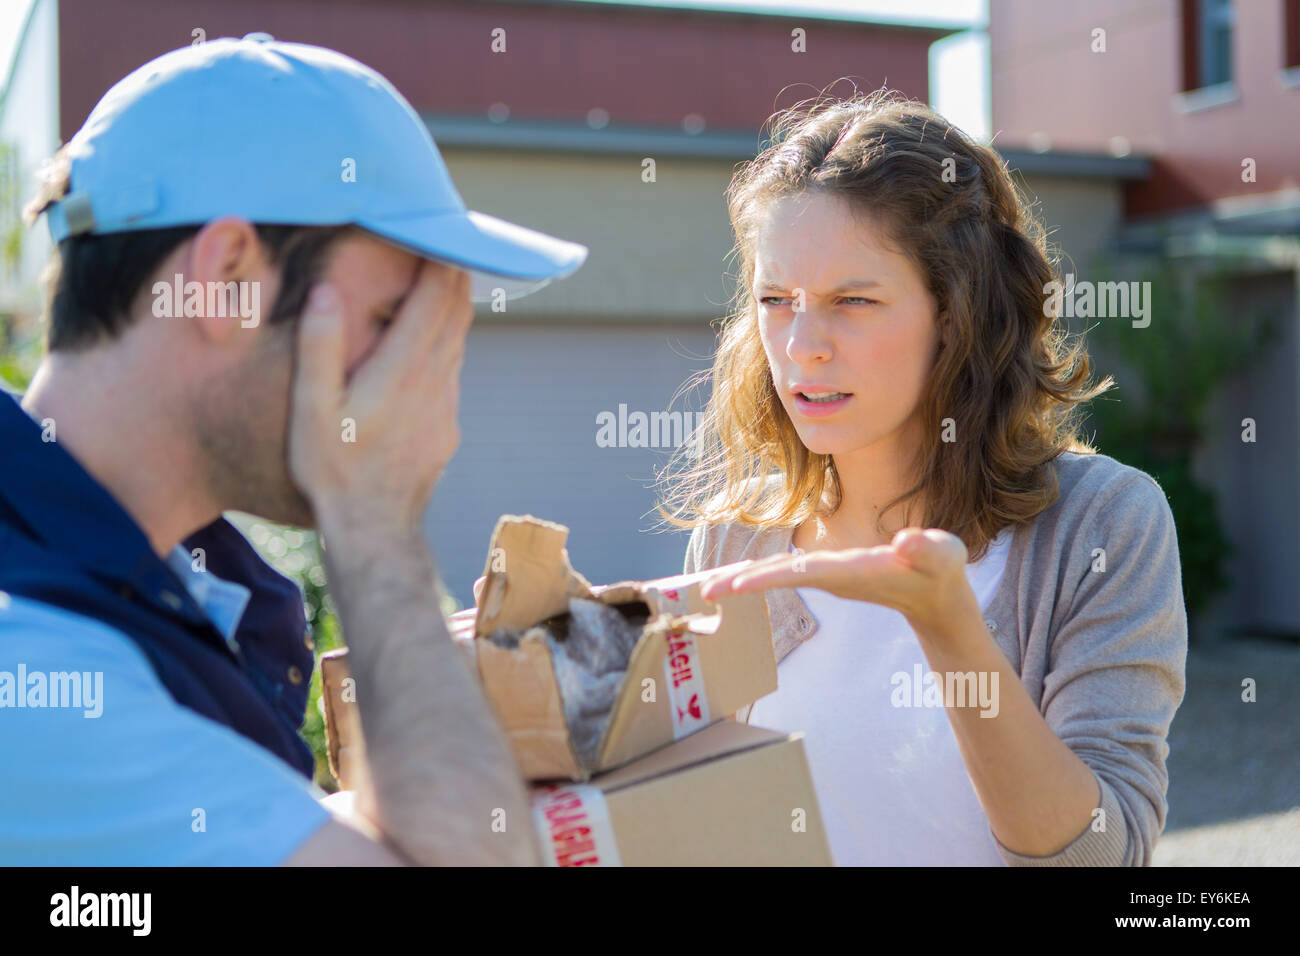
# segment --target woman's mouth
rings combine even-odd
[[[852,397],[852,393],[818,389],[807,389],[794,392],[795,404],[801,414],[807,417],[823,417],[833,414],[843,408]]]

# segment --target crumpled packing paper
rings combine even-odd
[[[649,616],[644,613],[628,616],[614,607],[598,601],[574,597],[569,599],[569,614],[532,627],[523,632],[496,631],[487,638],[505,648],[517,647],[520,639],[533,631],[542,631],[548,644],[573,748],[583,768],[593,768],[598,760],[600,743],[632,652]]]

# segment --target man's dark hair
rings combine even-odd
[[[83,234],[62,239],[46,273],[49,351],[77,351],[118,336],[131,321],[130,308],[142,286],[175,248],[198,233],[203,224],[131,231],[103,235]],[[281,267],[281,282],[267,323],[274,324],[300,314],[311,288],[323,270],[327,253],[336,240],[356,227],[348,226],[309,226],[259,223],[254,225],[271,262]],[[64,147],[48,164],[39,192],[23,211],[28,224],[69,192],[69,164]]]

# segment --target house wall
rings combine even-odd
[[[992,124],[1002,146],[1025,147],[1036,136],[1045,137],[1053,150],[1108,151],[1112,137],[1122,137],[1134,153],[1153,156],[1157,167],[1149,181],[1130,185],[1127,196],[1128,215],[1149,215],[1195,206],[1226,197],[1255,197],[1300,187],[1300,158],[1296,150],[1296,123],[1300,116],[1300,77],[1283,70],[1283,0],[1236,0],[1233,45],[1235,98],[1217,105],[1198,105],[1195,97],[1182,96],[1181,5],[1177,0],[1093,0],[1086,4],[1024,0],[989,0]],[[1256,181],[1242,182],[1242,161],[1255,159]],[[1093,52],[1093,30],[1105,30],[1106,52]]]
[[[0,267],[0,311],[15,311],[31,317],[39,313],[43,299],[39,279],[53,248],[43,219],[30,229],[21,224],[20,211],[34,192],[41,164],[58,149],[58,109],[57,0],[38,0],[32,11],[26,35],[17,50],[0,118],[0,140],[16,149],[16,160],[11,174],[17,178],[7,206],[0,208],[0,229],[7,236],[12,229],[20,229],[23,239],[12,267]]]

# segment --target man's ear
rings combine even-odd
[[[236,217],[224,217],[209,222],[196,234],[189,249],[185,281],[186,314],[197,324],[199,334],[214,344],[226,344],[241,331],[257,327],[261,322],[262,282],[269,275],[256,229],[248,220]],[[201,304],[196,298],[201,294]]]

